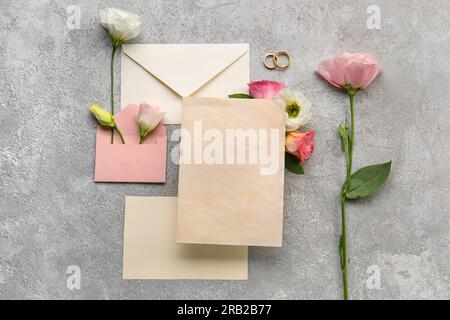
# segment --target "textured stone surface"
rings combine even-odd
[[[348,50],[370,51],[383,64],[383,73],[368,90],[357,97],[355,167],[393,159],[392,177],[382,191],[372,198],[348,205],[349,283],[353,299],[450,298],[449,156],[450,80],[450,3],[444,0],[310,1],[286,0],[277,2],[262,0],[135,1],[121,6],[141,14],[145,22],[143,33],[136,41],[144,43],[213,42],[249,42],[251,46],[251,75],[253,79],[267,78],[282,81],[303,91],[313,104],[315,115],[311,125],[317,132],[317,153],[306,165],[307,174],[301,177],[286,173],[285,189],[284,248],[250,248],[249,277],[247,282],[187,281],[125,281],[121,279],[124,200],[126,195],[176,195],[178,167],[169,163],[166,185],[94,184],[93,179],[95,124],[87,112],[87,106],[94,101],[108,105],[110,42],[98,23],[97,14],[99,8],[112,5],[120,6],[121,1],[88,1],[2,0],[0,6],[0,298],[93,298],[260,298],[341,299],[341,283],[337,245],[340,230],[339,191],[343,178],[344,160],[340,150],[336,127],[346,114],[347,97],[333,89],[312,72],[320,59]],[[285,72],[265,70],[260,63],[262,54],[279,48],[293,55],[293,65]],[[77,264],[82,271],[81,290],[69,290],[66,286],[66,268]],[[366,9],[373,3],[381,8],[381,30],[368,30]],[[81,29],[67,29],[67,7],[73,3],[81,8]],[[380,269],[381,289],[369,289],[367,268],[373,265]]]

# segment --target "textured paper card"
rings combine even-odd
[[[98,126],[97,130],[96,145],[95,176],[95,182],[124,182],[147,183],[160,183],[165,182],[166,166],[167,135],[165,126],[161,124],[151,132],[141,145],[139,142],[139,129],[136,120],[139,106],[135,105],[130,105],[115,114],[115,121],[124,136],[126,144],[122,144],[119,136],[115,132],[114,144],[111,144],[111,129]]]
[[[124,244],[123,267],[123,279],[199,279],[222,280],[246,280],[248,276],[248,268],[247,247],[239,246],[198,245],[192,244],[179,244],[175,243],[176,223],[176,215],[177,197],[127,197],[125,207]]]
[[[282,246],[284,158],[285,128],[285,115],[281,108],[272,100],[199,98],[184,98],[183,103],[182,130],[177,225],[177,243],[198,243],[232,245],[267,246]]]

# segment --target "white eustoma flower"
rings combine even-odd
[[[275,96],[275,100],[282,106],[286,113],[286,131],[288,132],[296,130],[300,127],[306,125],[311,120],[312,116],[311,108],[311,104],[300,91],[297,91],[288,89],[284,89]]]
[[[119,45],[120,43],[131,39],[137,37],[140,32],[141,28],[141,20],[140,16],[130,12],[123,10],[115,8],[106,8],[100,10],[100,15],[101,25],[106,29],[107,29],[115,45]]]

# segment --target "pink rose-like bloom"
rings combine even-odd
[[[165,116],[165,113],[159,111],[159,108],[146,103],[142,103],[139,105],[139,109],[137,117],[137,121],[140,129],[140,133],[141,141],[153,130],[155,129]]]
[[[322,61],[317,68],[316,72],[333,85],[340,88],[350,89],[348,87],[349,85],[353,89],[365,89],[376,77],[380,72],[380,67],[378,63],[370,54],[364,53],[349,53],[347,52],[333,58]]]
[[[248,83],[249,91],[250,96],[251,96],[255,99],[270,99],[274,97],[276,95],[282,90],[286,88],[287,88],[284,84],[274,81],[262,80],[260,81],[256,81]]]
[[[308,159],[313,155],[314,151],[314,137],[315,133],[314,130],[310,130],[309,132],[305,133],[298,131],[293,131],[288,133],[286,137],[286,151],[289,153],[294,155],[299,158],[301,163]]]

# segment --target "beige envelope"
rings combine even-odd
[[[239,247],[208,245],[197,245],[179,244],[175,243],[176,223],[176,215],[177,197],[126,197],[124,235],[123,279],[206,279],[229,280],[247,280],[248,274],[247,247]]]
[[[224,98],[233,93],[246,91],[249,80],[249,44],[124,44],[122,48],[121,61],[121,105],[125,106],[131,103],[139,103],[145,101],[158,106],[167,113],[163,123],[169,124],[181,124],[181,105],[182,97],[220,97]]]
[[[268,246],[282,246],[285,123],[285,112],[272,100],[197,98],[184,98],[183,103],[183,111],[181,145],[181,161],[179,171],[179,180],[177,220],[177,243],[200,243],[230,245]]]

